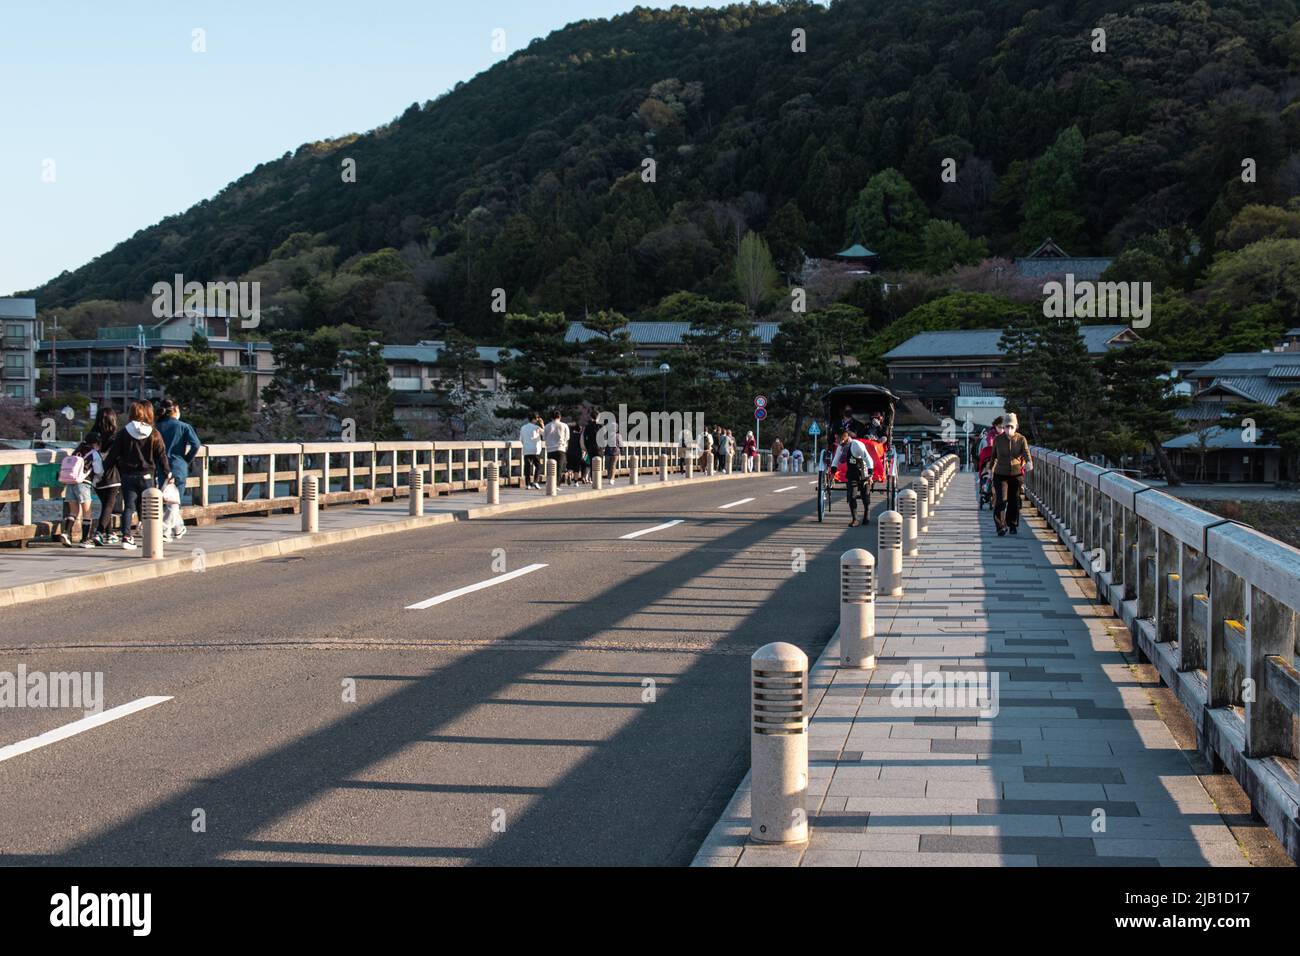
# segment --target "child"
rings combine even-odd
[[[55,532],[54,539],[69,548],[74,546],[71,539],[72,530],[79,515],[81,526],[80,546],[85,550],[95,547],[91,534],[94,488],[95,482],[103,475],[104,469],[99,450],[99,440],[97,435],[91,434],[69,455],[64,458],[60,465],[59,479],[65,486],[64,499],[69,505],[68,515],[64,518],[62,530]]]

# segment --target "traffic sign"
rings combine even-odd
[[[757,409],[765,409],[768,401],[765,395],[757,395],[754,399],[754,404]]]
[[[821,434],[821,430],[818,422],[813,421],[808,430],[808,434],[812,436],[817,436]]]
[[[760,406],[755,408],[755,418],[757,421],[761,421],[765,419],[767,415],[765,407]]]

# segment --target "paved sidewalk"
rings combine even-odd
[[[1249,866],[1183,753],[1111,640],[1110,629],[1124,626],[1092,601],[1067,554],[1036,515],[1021,525],[1019,536],[995,537],[989,512],[977,510],[973,479],[959,473],[921,540],[921,556],[904,559],[905,596],[877,598],[877,670],[839,670],[838,640],[832,641],[813,670],[810,731],[809,841],[805,847],[750,844],[748,776],[695,858],[698,866]],[[891,699],[897,690],[911,698],[917,666],[923,687],[945,675],[973,672],[987,680],[992,700],[921,698],[914,707]]]
[[[52,542],[37,542],[24,549],[0,547],[0,607],[169,575],[281,555],[308,548],[337,544],[375,534],[388,533],[597,496],[619,495],[662,488],[656,471],[632,487],[624,476],[598,493],[589,486],[559,486],[556,498],[549,498],[544,491],[500,488],[500,505],[487,506],[485,493],[472,491],[425,497],[423,517],[410,517],[407,498],[367,505],[337,505],[319,510],[319,532],[312,536],[301,531],[301,515],[289,513],[223,519],[203,527],[190,527],[181,541],[165,543],[163,560],[144,560],[141,550],[125,551],[119,545],[93,549],[67,548]],[[771,473],[704,476],[697,473],[692,482],[722,481],[750,477],[780,477]],[[669,476],[668,487],[685,483],[684,475]]]

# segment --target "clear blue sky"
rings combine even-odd
[[[308,142],[378,127],[413,103],[433,98],[531,41],[573,21],[617,14],[638,5],[632,0],[63,0],[0,0],[0,296],[36,286],[66,269],[73,270],[141,229],[214,194],[251,168]],[[192,30],[206,30],[206,53],[192,53]],[[492,31],[504,29],[506,53],[491,51]],[[54,160],[54,183],[43,182],[46,160]],[[642,0],[642,6],[671,6]]]

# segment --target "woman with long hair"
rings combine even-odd
[[[172,472],[163,440],[154,427],[154,410],[151,403],[137,400],[131,403],[128,413],[129,421],[118,433],[104,461],[105,472],[114,467],[119,470],[123,497],[122,529],[123,533],[122,547],[127,550],[134,550],[136,546],[132,532],[141,496],[145,490],[153,486],[156,475],[161,476],[164,484],[172,482]]]
[[[112,520],[121,489],[121,478],[117,467],[104,470],[94,487],[101,507],[93,542],[97,546],[119,543],[120,538],[112,529]],[[99,412],[86,440],[97,439],[102,455],[107,455],[115,440],[119,429],[116,409],[105,405]]]

